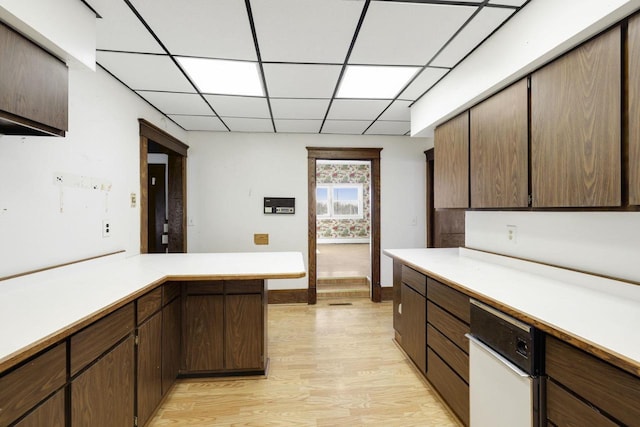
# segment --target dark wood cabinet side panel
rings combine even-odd
[[[435,129],[434,148],[435,153],[434,168],[434,202],[435,208],[469,208],[469,115],[467,111],[439,126]]]
[[[63,342],[22,366],[0,378],[0,425],[7,425],[25,413],[57,389],[65,385],[66,377],[66,346]]]
[[[72,376],[85,366],[94,360],[134,329],[134,303],[130,303],[100,320],[94,323],[71,337],[70,363]]]
[[[465,334],[469,333],[469,326],[452,315],[431,302],[432,301],[427,301],[427,321],[456,345],[468,354],[469,350],[469,344],[468,340],[465,336]]]
[[[628,107],[629,145],[628,165],[629,191],[629,204],[634,205],[640,205],[640,120],[637,119],[640,117],[640,15],[637,15],[629,20],[628,29]]]
[[[547,380],[547,419],[556,426],[561,427],[581,427],[585,426],[594,427],[614,427],[618,425],[603,415],[598,411],[580,400],[573,395],[563,389],[551,380]]]
[[[429,347],[434,351],[460,376],[468,383],[469,381],[469,356],[449,340],[441,333],[429,324],[427,326],[427,342]]]
[[[423,373],[427,371],[426,350],[426,308],[425,297],[421,295],[403,282],[402,287],[402,306],[404,330],[402,337],[402,345],[406,352]]]
[[[401,299],[402,281],[402,262],[394,258],[393,261],[393,323],[394,329],[396,333],[397,338],[401,338],[402,332],[402,315],[399,310],[400,305],[402,301]]]
[[[537,71],[531,77],[531,169],[533,207],[577,207],[620,206],[621,202],[621,28],[616,27]]]
[[[427,372],[427,378],[453,411],[467,427],[469,424],[469,386],[430,349],[427,349],[427,363],[429,368]]]
[[[65,415],[65,394],[64,390],[60,390],[30,414],[14,426],[17,427],[40,427],[44,426],[51,427],[64,427],[66,418]]]
[[[160,309],[162,304],[162,288],[156,288],[156,289],[148,293],[141,297],[137,301],[137,321],[138,325],[142,323],[151,315]]]
[[[137,377],[137,413],[139,425],[144,425],[153,413],[162,398],[161,369],[162,343],[162,313],[157,313],[138,328],[138,354]]]
[[[96,363],[76,378],[71,384],[71,427],[82,427],[87,426],[97,427],[132,426],[134,422],[134,339],[132,335],[103,357]]]
[[[470,323],[470,303],[469,296],[437,281],[428,277],[427,282],[427,298],[468,324]]]
[[[184,332],[184,353],[185,367],[188,372],[198,371],[219,370],[224,368],[224,295],[198,295],[186,297],[183,316],[184,322],[183,328]]]
[[[224,341],[226,369],[264,369],[263,329],[267,326],[263,324],[263,311],[262,296],[258,294],[248,294],[246,295],[227,295],[225,302],[225,337]]]
[[[174,383],[179,373],[180,368],[181,352],[182,343],[181,342],[181,300],[175,299],[163,309],[162,316],[162,395],[165,395]]]
[[[33,43],[1,23],[0,24],[0,75],[0,109],[42,124],[61,130],[68,130],[68,70],[66,65]]]
[[[471,208],[507,208],[528,206],[528,93],[527,80],[525,79],[503,90],[470,110],[470,178]]]
[[[546,341],[546,357],[545,361],[547,374],[556,381],[591,403],[627,425],[637,425],[640,418],[640,378],[634,376],[565,343],[555,338],[547,336]]]

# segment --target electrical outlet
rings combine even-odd
[[[110,222],[109,220],[103,220],[102,227],[102,234],[103,238],[109,237],[111,233],[111,229]]]
[[[508,241],[512,244],[516,244],[517,242],[517,227],[514,225],[507,225],[507,237]]]

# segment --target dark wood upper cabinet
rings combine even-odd
[[[640,205],[640,122],[637,117],[640,117],[640,15],[637,15],[629,20],[628,29],[628,101],[629,109],[628,111],[629,123],[629,204],[634,205]]]
[[[581,46],[532,74],[531,81],[531,156],[532,202],[534,207],[608,207],[621,206],[621,28],[616,27]]]
[[[434,202],[435,208],[469,208],[469,115],[468,110],[436,128],[434,144],[435,150],[434,173]]]
[[[0,133],[20,135],[45,135],[64,136],[68,126],[68,69],[64,63],[7,26],[0,22]]]
[[[507,88],[479,104],[470,110],[470,187],[472,208],[515,208],[528,206],[528,93],[527,80],[525,79]]]

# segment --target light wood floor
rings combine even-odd
[[[315,306],[301,305],[270,305],[268,327],[270,366],[267,378],[251,379],[179,380],[152,420],[150,426],[376,426],[394,427],[459,426],[392,340],[392,304],[388,302],[375,304],[363,299],[348,300],[353,305],[331,305],[345,300],[324,301]]]
[[[316,261],[317,267],[317,275],[319,278],[332,277],[365,277],[370,276],[370,248],[369,244],[318,244]]]

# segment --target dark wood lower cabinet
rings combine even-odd
[[[559,427],[583,426],[596,427],[614,427],[619,425],[605,416],[599,411],[563,388],[552,380],[548,380],[547,385],[547,420],[553,425]]]
[[[426,302],[425,297],[406,284],[402,283],[401,299],[402,303],[402,311],[404,330],[402,338],[402,346],[408,355],[423,373],[427,373],[426,343]]]
[[[164,396],[175,382],[180,370],[181,350],[181,302],[179,298],[172,301],[162,308],[162,381],[161,379],[162,395]]]
[[[44,426],[53,427],[65,427],[65,394],[64,390],[60,390],[55,394],[43,403],[31,413],[15,425],[15,427],[40,427]]]
[[[138,327],[137,379],[137,409],[138,425],[144,425],[149,419],[162,398],[162,374],[161,370],[162,358],[162,313],[158,312]]]
[[[224,353],[222,344],[224,339],[224,295],[190,295],[186,297],[184,317],[184,341],[185,359],[184,368],[186,372],[211,371],[223,370],[224,366]]]
[[[459,417],[467,427],[469,424],[469,385],[461,378],[434,352],[428,347],[427,354],[427,364],[429,368],[427,372],[427,378],[441,395],[455,414]]]
[[[131,335],[77,377],[71,381],[71,400],[70,425],[81,427],[90,426],[95,427],[132,426],[134,422],[134,337]]]
[[[225,368],[230,370],[243,369],[264,369],[263,350],[263,301],[260,294],[251,294],[249,295],[227,295],[225,299],[225,334],[224,339],[225,361]]]

